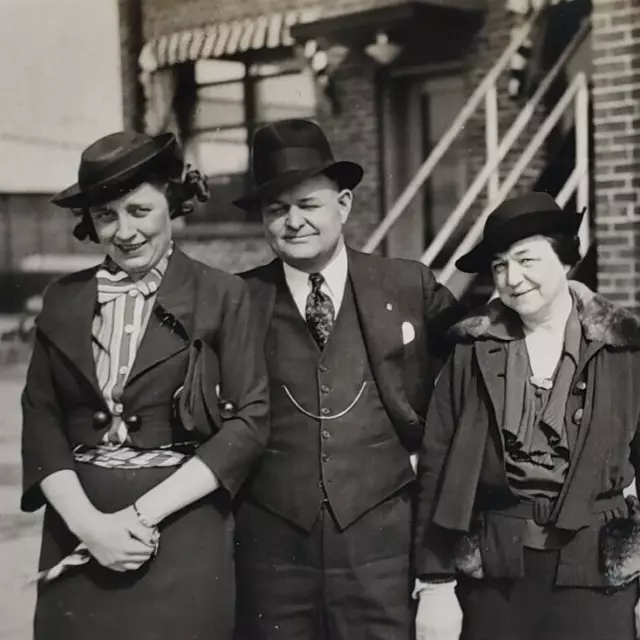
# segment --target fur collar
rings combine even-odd
[[[615,347],[640,348],[640,317],[625,308],[615,305],[605,298],[593,292],[580,282],[570,281],[570,287],[576,306],[584,336],[588,341],[599,342]],[[513,330],[518,322],[517,315],[503,305],[499,299],[494,299],[478,311],[467,316],[452,327],[451,333],[454,340],[459,341],[486,339],[511,339],[514,334]]]

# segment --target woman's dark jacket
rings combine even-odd
[[[519,501],[509,490],[504,467],[504,444],[501,430],[504,402],[508,328],[514,315],[496,299],[478,313],[468,317],[452,328],[457,344],[436,385],[428,413],[419,467],[419,491],[415,544],[415,567],[417,576],[453,575],[456,571],[454,555],[462,537],[468,541],[471,530],[477,538],[485,577],[516,578],[523,576],[522,543],[524,521],[504,513]],[[621,492],[632,481],[640,463],[640,318],[579,286],[573,292],[583,334],[580,355],[564,415],[570,451],[570,465],[564,487],[552,507],[549,521],[571,538],[561,551],[556,584],[582,586],[604,586],[599,549],[599,535],[604,522],[627,515]]]
[[[211,469],[226,490],[234,495],[265,447],[269,429],[268,386],[262,346],[257,339],[248,288],[240,278],[209,267],[191,259],[176,248],[171,258],[123,394],[123,418],[136,427],[129,429],[132,446],[147,450],[194,438],[175,420],[173,396],[185,380],[191,341],[198,337],[218,354],[221,394],[236,407],[234,415],[223,421],[220,430],[198,447],[197,454]],[[65,277],[51,285],[45,292],[43,310],[38,318],[35,345],[22,399],[23,415],[23,487],[22,508],[27,511],[37,510],[45,502],[39,486],[44,478],[57,471],[76,468],[72,450],[74,445],[98,445],[110,425],[100,418],[109,412],[98,385],[92,348],[92,324],[96,307],[96,267]]]

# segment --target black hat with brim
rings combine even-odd
[[[152,137],[138,132],[122,131],[104,137],[93,143],[83,152],[78,173],[78,182],[56,194],[52,199],[53,204],[65,208],[80,208],[106,202],[134,188],[144,180],[150,170],[170,153],[176,154],[177,142],[175,137],[171,132]]]
[[[461,271],[467,273],[477,273],[489,270],[491,262],[496,254],[506,250],[516,242],[537,235],[554,235],[577,236],[585,210],[579,212],[562,210],[550,195],[540,192],[533,192],[528,194],[506,200],[493,211],[486,220],[482,239],[475,247],[456,261],[456,267]]]
[[[320,175],[325,175],[336,182],[341,189],[353,189],[359,184],[363,176],[363,169],[358,163],[342,160],[336,162],[326,137],[320,128],[310,120],[292,119],[269,124],[258,130],[255,135],[252,150],[252,168],[255,186],[251,191],[234,201],[235,206],[245,210],[252,210],[261,203],[272,199],[310,178]]]

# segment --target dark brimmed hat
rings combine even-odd
[[[78,182],[55,195],[52,199],[53,203],[61,207],[70,208],[78,208],[106,202],[134,188],[142,182],[150,169],[164,159],[178,152],[177,140],[172,133],[166,133],[153,137],[138,132],[122,131],[101,138],[89,146],[82,154],[78,174]]]
[[[530,192],[530,193],[505,200],[488,217],[485,223],[482,239],[474,248],[456,261],[456,266],[461,272],[476,273],[488,270],[495,254],[504,251],[517,241],[536,235],[558,234],[575,237],[578,233],[584,212],[563,211],[549,194],[542,192]]]
[[[254,189],[234,202],[240,209],[251,210],[259,203],[274,197],[313,176],[324,174],[336,181],[340,188],[352,189],[362,180],[363,170],[359,164],[347,161],[336,161],[326,136],[315,123],[302,119],[288,119],[264,126],[256,131],[253,142],[251,164],[255,185]]]

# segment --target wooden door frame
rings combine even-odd
[[[394,112],[393,92],[403,82],[407,95],[421,91],[420,83],[410,81],[419,78],[425,83],[430,77],[464,75],[464,65],[460,60],[445,63],[416,65],[392,70],[385,74],[380,85],[380,96],[382,132],[381,166],[382,178],[382,200],[385,214],[389,211],[406,184],[406,175],[400,175],[399,154],[404,151],[399,148],[396,122],[400,114]],[[406,238],[412,223],[417,227],[415,232],[420,241],[424,236],[424,223],[422,219],[422,212],[419,206],[422,190],[420,190],[401,218],[389,232],[384,243],[385,254],[391,256],[419,258],[419,255],[407,255],[406,247],[407,243]],[[412,245],[409,249],[408,254],[416,253],[416,247]],[[415,165],[419,166],[426,158],[418,158]],[[401,179],[404,184],[400,185]]]

